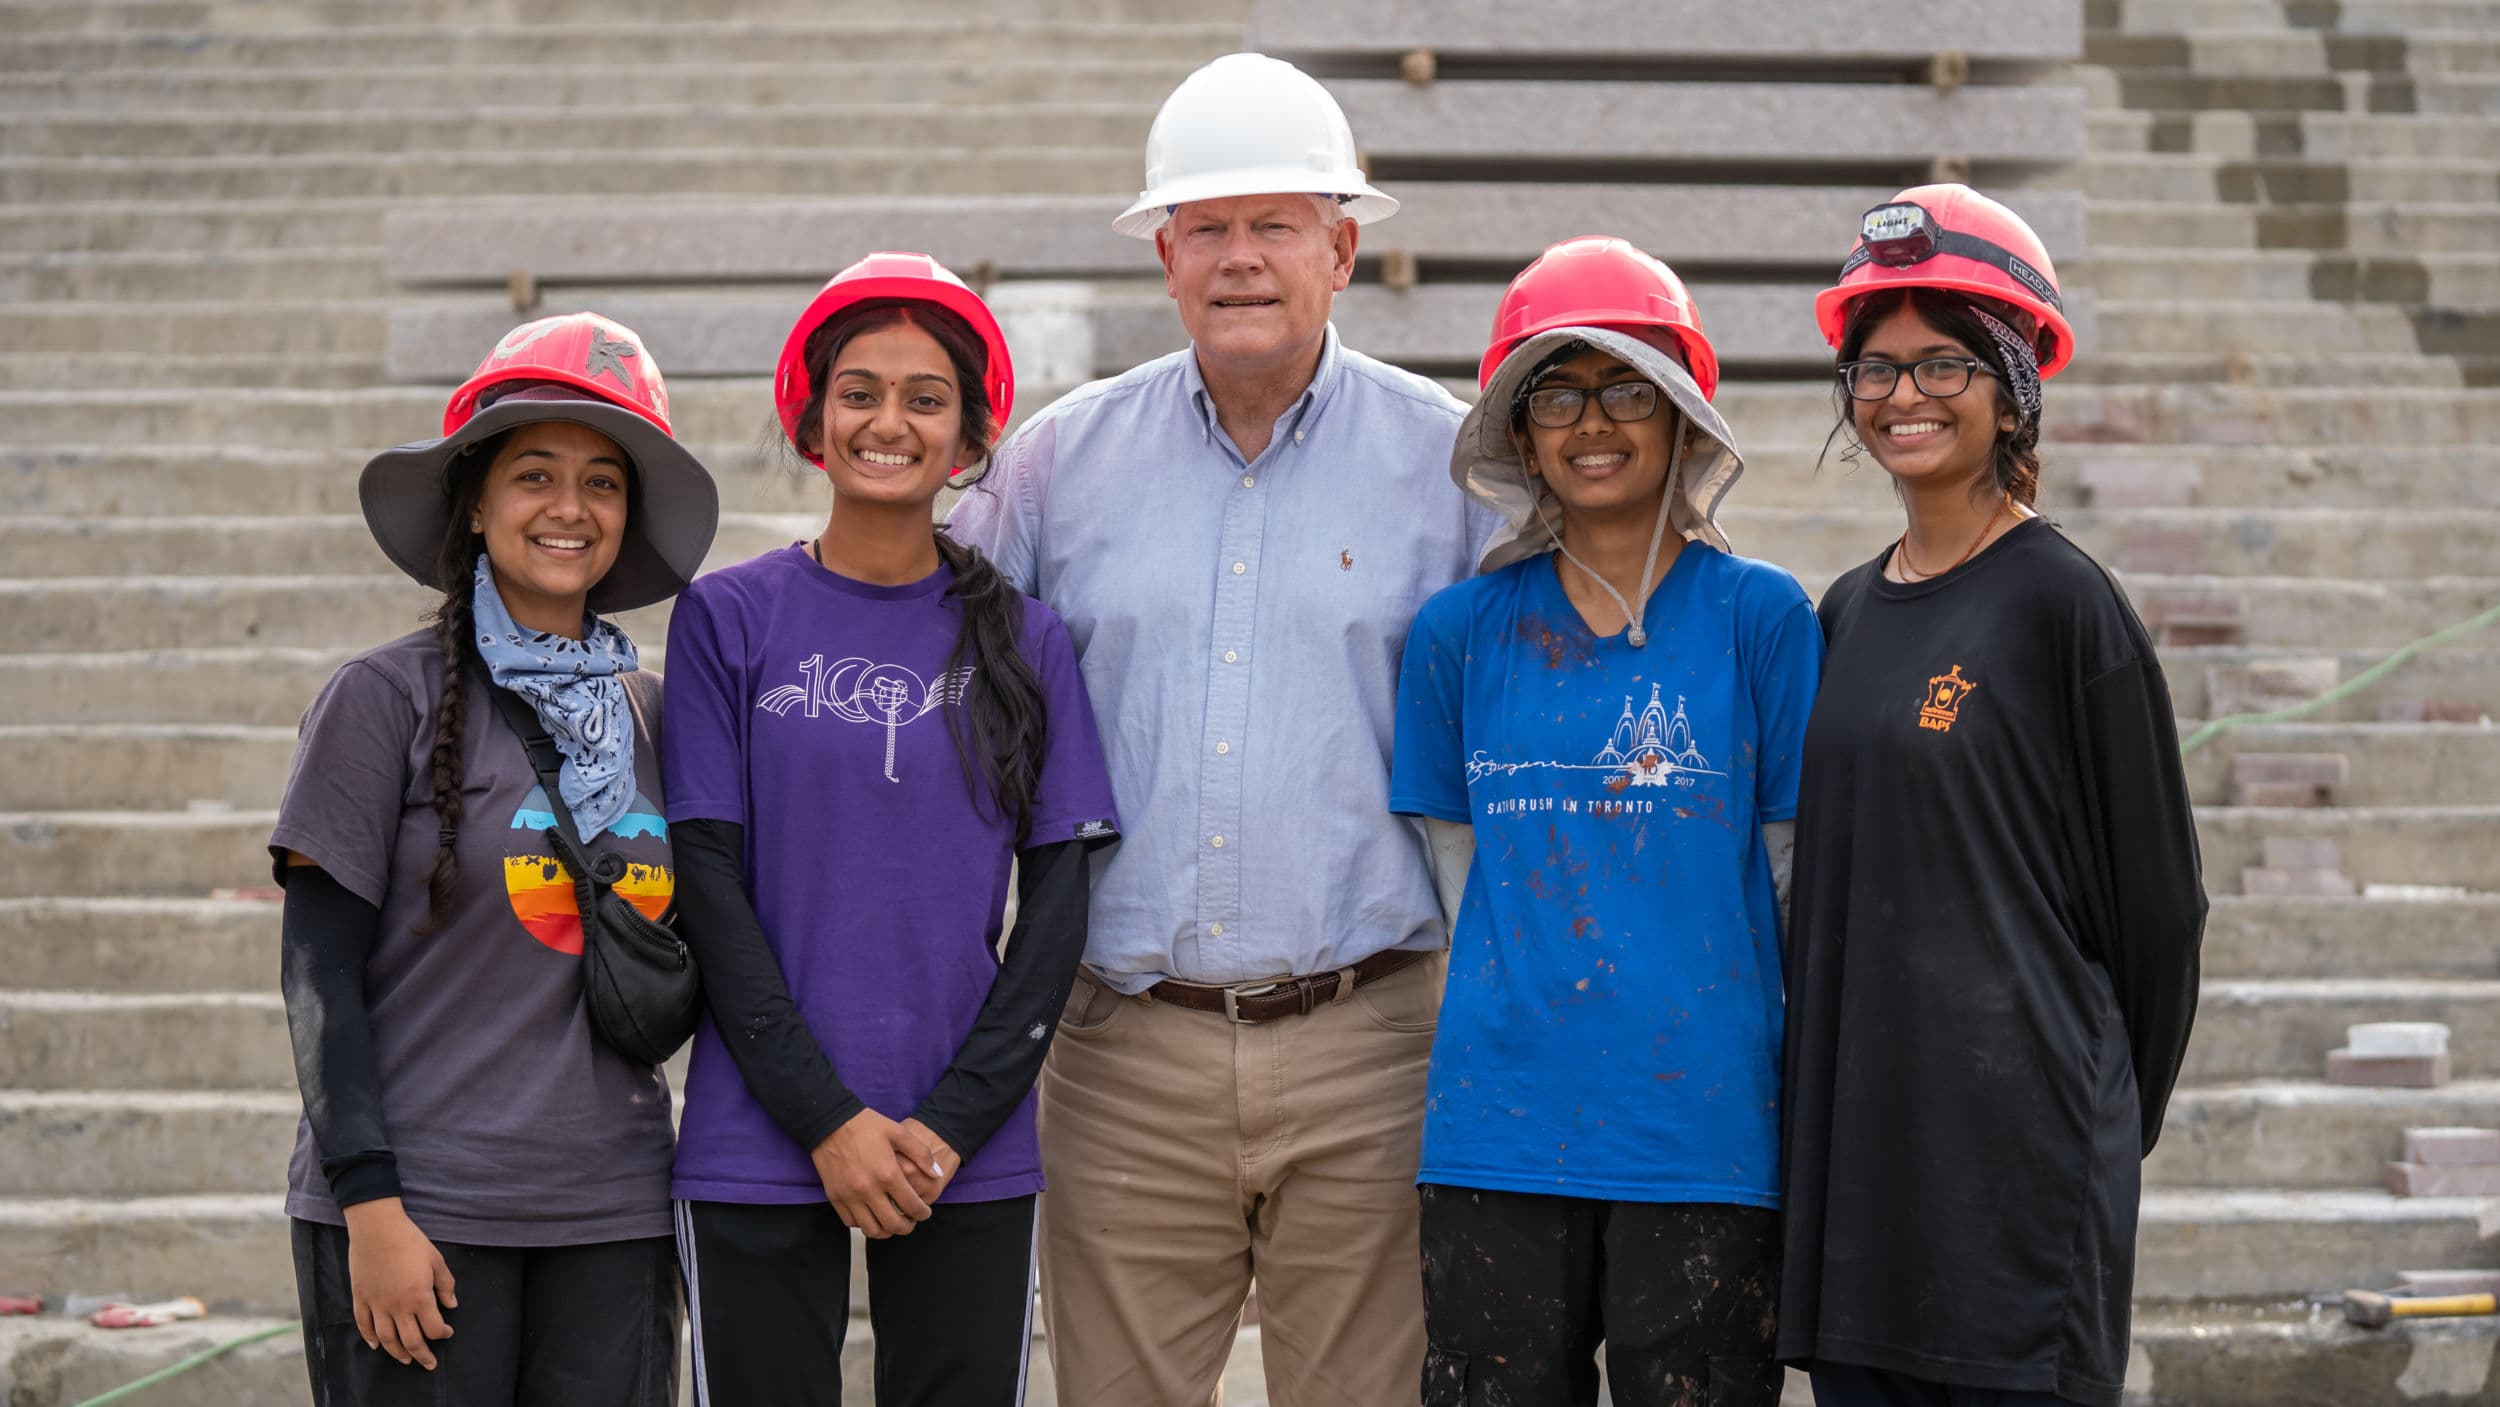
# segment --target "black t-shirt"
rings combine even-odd
[[[2148,634],[2109,575],[2048,523],[2021,524],[1962,567],[1915,585],[1884,581],[1885,554],[1841,577],[1819,607],[1829,651],[1804,747],[1788,973],[1784,1166],[1787,1243],[1779,1351],[1974,1387],[2051,1393],[2097,1407],[2118,1403],[2127,1354],[2141,1160],[2157,1134],[2193,1019],[2205,899],[2172,707]]]

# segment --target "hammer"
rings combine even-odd
[[[2384,1328],[2394,1319],[2491,1315],[2500,1311],[2500,1297],[2487,1293],[2432,1297],[2393,1296],[2361,1290],[2346,1290],[2342,1296],[2343,1312],[2349,1323],[2366,1328]]]

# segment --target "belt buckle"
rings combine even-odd
[[[1227,1020],[1235,1024],[1256,1024],[1239,1015],[1238,1000],[1242,997],[1257,997],[1274,994],[1284,986],[1284,982],[1271,981],[1263,983],[1229,986],[1223,989],[1223,1013]]]

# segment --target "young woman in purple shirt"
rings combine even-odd
[[[1085,943],[1089,851],[1118,831],[1093,717],[1062,622],[932,525],[934,500],[953,478],[983,461],[1012,405],[1013,373],[997,324],[976,295],[927,256],[876,253],[830,281],[790,332],[775,380],[776,403],[791,448],[826,472],[833,503],[822,535],[706,576],[683,596],[671,623],[665,735],[686,934],[704,975],[710,1017],[696,1037],[674,1179],[700,1403],[793,1404],[837,1401],[850,1291],[851,1229],[867,1236],[877,1400],[886,1406],[1020,1402],[1031,1330],[1034,1200],[1042,1185],[1031,1094]],[[1014,929],[999,949],[1011,869],[1017,878]]]

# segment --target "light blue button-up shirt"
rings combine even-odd
[[[1446,938],[1421,827],[1388,811],[1391,735],[1403,641],[1422,601],[1469,574],[1497,521],[1454,486],[1447,466],[1464,407],[1435,384],[1341,347],[1331,327],[1314,381],[1277,421],[1268,449],[1247,462],[1219,424],[1192,351],[1179,352],[1069,393],[1016,432],[947,519],[951,534],[989,554],[1012,581],[1056,610],[1073,636],[1099,725],[1126,837],[1097,863],[1086,961],[1116,989],[1133,993],[1168,977],[1214,985],[1333,970],[1390,947],[1437,948]]]

